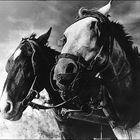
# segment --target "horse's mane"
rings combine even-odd
[[[109,27],[104,29],[104,32],[109,32],[108,29],[111,28],[111,34],[113,35],[120,45],[121,48],[125,51],[126,55],[127,58],[131,65],[135,67],[134,59],[135,60],[137,60],[139,55],[138,50],[138,48],[133,46],[133,41],[132,36],[131,36],[127,33],[126,32],[124,29],[123,25],[121,25],[121,24],[117,22],[111,21],[110,20],[108,17],[110,16],[108,15],[107,17],[102,14],[101,13],[96,10],[98,9],[87,9],[82,7],[82,8],[79,9],[78,15],[76,19],[76,21],[82,19],[86,17],[92,17],[97,18],[99,22],[107,23],[108,24],[109,22]]]
[[[78,21],[76,20],[80,20],[86,17],[93,17],[99,19],[97,20],[101,22],[106,21],[110,21],[108,19],[108,15],[107,17],[102,14],[99,12],[98,12],[96,8],[94,9],[87,9],[83,7],[79,9],[78,15],[75,20]]]
[[[47,52],[47,54],[48,52],[51,59],[52,57],[55,58],[53,57],[59,54],[59,52],[58,51],[54,49],[49,46],[49,44],[48,42],[45,46],[45,48]],[[37,41],[37,37],[36,39],[37,34],[36,33],[32,33],[29,37],[26,38],[31,39],[33,39],[31,40]]]
[[[121,48],[125,51],[126,55],[126,56],[128,60],[132,66],[135,65],[134,60],[136,60],[137,59],[139,55],[137,47],[134,47],[133,45],[133,41],[132,36],[129,35],[125,30],[123,26],[123,25],[120,24],[120,23],[112,21],[110,21],[110,26],[112,27],[110,27],[112,31],[111,34],[114,35],[115,38],[118,42]]]

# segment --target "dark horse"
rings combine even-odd
[[[6,70],[8,74],[4,86],[3,91],[0,102],[0,107],[1,113],[3,116],[3,118],[13,121],[19,120],[21,117],[23,112],[26,108],[36,96],[39,96],[39,92],[45,88],[47,91],[49,95],[50,99],[49,103],[54,105],[54,106],[63,102],[58,92],[53,91],[50,84],[50,73],[52,68],[55,63],[55,57],[61,53],[57,52],[49,47],[48,46],[48,39],[50,35],[51,29],[48,32],[36,38],[34,34],[27,38],[23,38],[21,42],[15,51],[12,55],[8,60],[6,66]],[[61,108],[57,108],[53,110],[56,114],[56,120],[60,129],[61,133],[62,139],[83,139],[88,138],[99,137],[100,135],[100,126],[98,125],[85,122],[77,120],[69,119],[66,118],[61,115]],[[71,105],[67,106],[68,110],[71,106]]]
[[[79,10],[79,14],[77,20],[70,26],[65,30],[63,38],[61,39],[61,43],[63,47],[57,63],[54,70],[54,75],[53,77],[56,83],[60,90],[64,100],[67,100],[77,95],[81,100],[87,98],[86,102],[91,110],[97,109],[102,109],[105,115],[108,119],[108,121],[114,133],[118,139],[140,139],[140,73],[140,56],[137,48],[133,44],[132,38],[124,31],[123,26],[118,23],[111,21],[108,17],[108,13],[111,6],[111,0],[106,6],[98,10],[94,9],[90,10],[83,8]],[[83,92],[83,94],[78,94],[87,88],[87,92]]]
[[[38,95],[34,94],[34,98],[33,96],[29,94],[35,93],[39,93],[41,91],[45,88],[47,88],[47,90],[50,94],[52,91],[48,82],[49,73],[55,61],[54,60],[55,56],[59,54],[59,53],[51,49],[47,46],[45,45],[48,41],[51,31],[51,27],[50,30],[36,39],[34,34],[33,34],[28,38],[23,38],[20,44],[12,55],[8,60],[6,66],[6,71],[8,74],[4,85],[2,94],[1,99],[1,105],[0,107],[2,116],[7,119],[10,120],[17,120],[21,118],[22,114],[22,113],[26,108],[29,102]],[[25,98],[29,98],[28,100],[24,100]],[[53,97],[54,93],[50,96]]]

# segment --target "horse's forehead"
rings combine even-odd
[[[85,29],[89,26],[92,21],[97,21],[97,19],[92,17],[89,17],[82,19],[76,22],[67,28],[64,34],[67,35],[71,34],[72,33],[77,33],[84,29]]]
[[[80,53],[79,50],[81,50],[81,54],[84,50],[83,46],[90,46],[87,44],[89,44],[91,33],[90,35],[91,31],[90,26],[93,21],[97,22],[97,19],[92,17],[87,17],[85,18],[80,20],[76,22],[75,23],[68,27],[64,33],[65,37],[66,35],[67,41],[61,52],[62,53],[69,53],[76,54],[78,50],[78,53]]]
[[[21,53],[21,49],[19,48],[14,52],[13,56],[13,60],[15,60]]]

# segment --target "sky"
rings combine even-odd
[[[20,40],[24,37],[30,36],[29,35],[34,32],[37,33],[38,36],[44,33],[51,27],[53,28],[51,36],[49,41],[52,48],[57,48],[57,41],[62,35],[64,31],[69,25],[73,23],[75,17],[76,17],[78,9],[81,7],[92,8],[99,8],[107,4],[107,1],[62,1],[57,1],[0,1],[0,93],[1,91],[6,77],[5,66],[7,60],[14,51],[19,44]],[[135,44],[140,44],[140,39],[139,41],[140,33],[140,1],[117,1],[113,0],[112,8],[110,11],[111,19],[119,22],[124,25],[126,31],[130,33],[134,40]]]
[[[99,8],[103,6],[108,2],[106,1],[62,1],[58,0],[60,1],[0,1],[0,37],[0,79],[1,77],[0,84],[0,92],[1,90],[4,82],[3,81],[5,78],[6,74],[4,69],[5,67],[6,62],[8,58],[12,53],[18,45],[22,37],[26,37],[30,35],[30,34],[34,32],[38,35],[40,35],[44,33],[48,30],[51,25],[53,29],[50,40],[51,47],[54,48],[57,46],[57,41],[62,35],[65,29],[73,22],[75,17],[76,17],[78,9],[81,7],[94,8]],[[139,25],[140,21],[140,2],[138,1],[117,1],[113,0],[112,8],[110,12],[111,15],[113,20],[118,21],[123,24],[127,31],[132,35],[134,39],[136,44],[140,44],[139,37],[140,29]]]

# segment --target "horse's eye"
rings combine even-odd
[[[63,47],[67,41],[67,39],[65,35],[63,35],[63,36],[58,42],[58,47]]]

